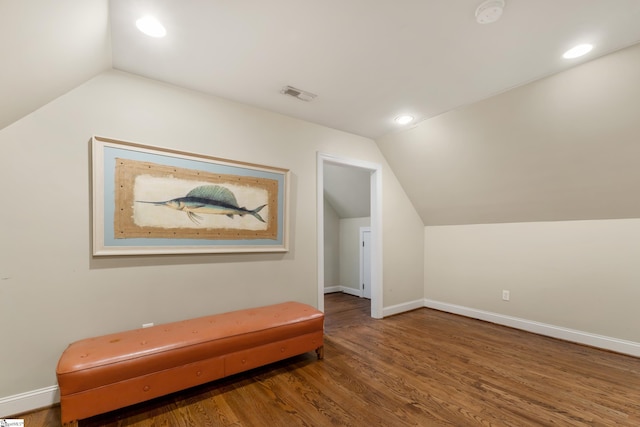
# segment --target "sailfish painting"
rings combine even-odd
[[[259,213],[267,204],[261,205],[253,209],[248,209],[245,207],[240,207],[233,192],[225,187],[217,185],[203,185],[194,188],[186,194],[186,196],[163,201],[145,201],[137,200],[136,202],[168,207],[176,210],[185,212],[190,220],[197,225],[201,223],[204,219],[200,214],[224,215],[233,219],[236,215],[242,217],[246,215],[250,215],[256,218],[259,222],[266,223]]]
[[[99,137],[93,137],[92,146],[93,255],[284,252],[288,251],[289,180],[291,172],[286,169],[226,159]]]

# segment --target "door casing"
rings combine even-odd
[[[323,167],[325,163],[334,164],[363,169],[370,172],[371,207],[370,211],[371,219],[371,263],[372,267],[371,274],[371,318],[383,318],[383,268],[382,245],[382,168],[380,164],[318,152],[317,157],[317,253],[318,260],[317,265],[317,285],[318,289],[317,306],[319,310],[324,311],[324,211],[323,207],[324,199],[324,178]]]

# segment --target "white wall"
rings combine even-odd
[[[370,227],[370,217],[364,217],[362,218],[346,218],[340,219],[339,225],[340,229],[339,239],[340,249],[340,284],[344,287],[352,289],[354,294],[360,295],[360,248],[359,244],[360,238],[360,227]]]
[[[119,72],[107,72],[93,79],[6,128],[0,131],[0,181],[3,187],[3,204],[0,214],[0,308],[3,349],[0,355],[0,398],[55,385],[55,365],[66,345],[76,339],[138,327],[147,322],[161,323],[202,315],[292,299],[317,305],[316,156],[317,151],[382,164],[383,206],[384,306],[423,297],[423,224],[372,140]],[[291,169],[290,251],[285,254],[244,254],[92,258],[90,244],[91,227],[89,139],[94,134],[108,137]],[[403,265],[403,251],[421,255],[411,258],[411,265]]]
[[[640,301],[640,219],[604,220],[445,226],[429,226],[425,228],[425,298],[433,300],[543,323],[599,335],[640,343],[640,311],[637,306]],[[502,301],[502,290],[510,290],[510,302]]]
[[[325,198],[324,203],[324,280],[325,288],[332,288],[340,286],[340,242],[339,238],[340,234],[340,219],[337,212]]]

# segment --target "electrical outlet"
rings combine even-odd
[[[146,323],[142,325],[142,328],[146,328],[154,326],[154,323]]]
[[[507,301],[511,300],[510,299],[510,291],[508,290],[503,290],[502,293],[502,300]]]

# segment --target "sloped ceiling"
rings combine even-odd
[[[329,203],[337,213],[340,218],[361,218],[370,216],[371,197],[370,190],[370,173],[362,169],[341,165],[329,164],[325,164],[323,173],[324,179],[325,202]]]
[[[42,0],[0,0],[0,55],[2,62],[0,69],[0,130],[30,113],[101,72],[111,68],[111,50],[107,0],[58,0],[54,1]]]
[[[639,181],[631,160],[639,158],[635,143],[640,137],[630,112],[638,110],[637,44],[640,39],[640,0],[507,0],[502,18],[494,24],[479,25],[473,16],[481,0],[316,1],[306,0],[208,0],[28,0],[0,0],[0,130],[106,69],[114,68],[263,108],[375,139],[426,224],[439,224],[640,217],[634,183]],[[143,14],[153,14],[165,22],[169,35],[163,39],[150,39],[135,30],[134,21]],[[568,61],[560,58],[563,51],[579,42],[593,42],[596,48],[584,58]],[[318,94],[317,100],[307,103],[279,94],[285,84]],[[416,123],[399,129],[392,119],[403,112],[416,116]]]
[[[573,220],[640,218],[640,45],[636,45],[597,60],[469,106],[423,122],[410,130],[381,138],[378,144],[426,225]]]
[[[110,0],[114,68],[235,100],[367,137],[377,138],[397,128],[393,120],[398,114],[411,113],[419,121],[477,101],[640,41],[640,0],[507,0],[502,18],[493,24],[479,25],[475,19],[476,9],[484,0],[244,0],[240,1],[218,0]],[[152,39],[141,34],[132,23],[143,14],[152,14],[166,24],[167,36],[162,39]],[[569,61],[561,57],[563,52],[577,43],[592,42],[596,47],[588,57]],[[279,94],[286,84],[319,95],[314,101],[307,103]]]

